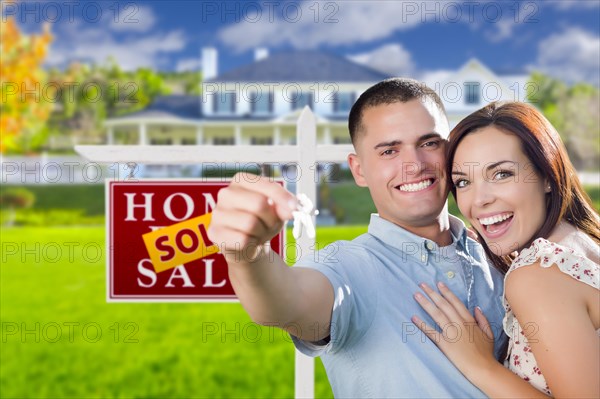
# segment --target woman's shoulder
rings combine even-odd
[[[515,270],[523,268],[527,266],[535,266],[526,271],[524,270],[518,274],[529,274],[534,277],[541,272],[540,268],[545,269],[551,268],[551,266],[556,265],[558,270],[564,274],[568,275],[574,279],[585,283],[595,288],[600,289],[600,265],[592,260],[584,254],[580,247],[576,249],[571,246],[564,245],[564,242],[558,243],[542,238],[538,238],[527,248],[522,250],[512,263],[506,277]]]

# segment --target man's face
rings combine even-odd
[[[448,192],[445,174],[445,150],[446,140],[449,130],[447,120],[432,102],[416,99],[405,103],[399,102],[371,107],[364,110],[362,118],[362,128],[355,139],[356,154],[349,155],[349,163],[356,182],[359,186],[368,187],[376,207],[381,217],[405,228],[430,226],[435,223],[444,209]]]

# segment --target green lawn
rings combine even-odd
[[[41,228],[2,229],[2,265],[0,269],[0,320],[2,327],[2,339],[0,357],[0,390],[2,398],[40,397],[45,398],[87,398],[196,397],[200,398],[239,397],[293,397],[294,376],[293,372],[294,350],[289,338],[279,330],[254,325],[239,304],[105,303],[105,257],[96,255],[95,248],[104,247],[104,231],[103,227]],[[319,228],[318,240],[320,247],[338,239],[350,239],[366,231],[366,226],[353,227]],[[322,364],[316,360],[316,397],[333,397]],[[68,250],[70,243],[79,243],[72,254]]]

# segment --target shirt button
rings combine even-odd
[[[424,262],[426,262],[427,257],[425,256],[427,255],[422,255],[421,257],[421,261]]]
[[[433,250],[434,246],[431,242],[427,241],[426,244],[425,243],[427,249],[429,250]]]
[[[452,271],[448,271],[446,274],[449,279],[451,279],[455,277],[455,273]]]

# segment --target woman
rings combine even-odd
[[[443,283],[438,284],[439,292],[423,284],[422,288],[427,295],[416,293],[415,298],[443,331],[438,333],[415,315],[413,322],[427,334],[470,381],[490,397],[600,397],[600,299],[599,218],[582,188],[557,132],[538,110],[528,104],[511,102],[491,104],[465,118],[452,131],[449,138],[447,171],[452,180],[452,191],[461,212],[476,230],[488,256],[501,271],[506,272],[504,302],[505,309],[504,328],[510,339],[505,367],[496,362],[492,354],[493,336],[486,318],[478,308],[472,315]]]

